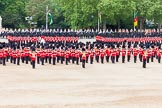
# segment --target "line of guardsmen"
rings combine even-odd
[[[0,43],[0,63],[4,65],[5,66],[7,61],[8,62],[15,64],[20,65],[20,61],[22,61],[22,63],[31,64],[33,68],[35,68],[35,64],[39,64],[43,65],[46,63],[50,64],[55,65],[58,63],[64,64],[68,65],[70,63],[79,65],[80,62],[82,62],[82,67],[85,68],[85,64],[89,62],[91,63],[89,64],[93,64],[94,60],[98,63],[101,62],[102,64],[106,61],[107,63],[111,61],[114,65],[115,62],[119,62],[121,56],[121,63],[130,62],[132,55],[133,57],[133,62],[136,63],[139,56],[139,62],[143,62],[143,68],[146,68],[146,63],[153,62],[155,57],[158,61],[159,64],[161,61],[161,48],[159,44],[158,43],[160,42],[156,42],[150,43],[152,45],[146,48],[146,44],[139,42],[138,44],[136,43],[132,43],[128,44],[127,42],[119,43],[118,42],[114,43],[106,43],[96,42],[90,43],[92,42],[86,42],[86,44],[80,42],[78,43],[68,43],[64,44],[60,43],[46,43],[46,45],[39,44],[41,46],[37,46],[33,44],[30,46],[28,43],[26,46],[22,46],[12,47],[7,43]]]

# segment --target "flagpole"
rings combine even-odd
[[[99,10],[98,13],[98,33],[99,31],[100,27],[99,29],[100,25],[99,16]]]
[[[46,31],[48,28],[48,4],[46,7]]]
[[[134,10],[133,17],[133,21],[134,31],[136,31],[134,23],[135,13],[135,12]]]

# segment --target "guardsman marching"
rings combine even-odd
[[[110,49],[108,48],[107,47],[105,51],[106,55],[106,61],[109,62],[110,55],[111,53],[110,54]]]
[[[158,52],[157,53],[158,63],[161,63],[161,53],[160,49],[156,51]]]
[[[115,63],[115,59],[116,53],[115,47],[113,50],[112,48],[111,55],[111,59],[112,63]]]
[[[57,53],[54,49],[52,52],[51,58],[52,56],[52,64],[55,65],[56,65],[56,61]]]
[[[127,51],[127,61],[130,62],[131,53],[131,49],[129,48]]]
[[[119,60],[120,52],[119,47],[116,51],[116,62],[120,61]]]
[[[17,50],[17,65],[21,65],[20,64],[21,53],[20,50]]]
[[[83,48],[82,60],[82,68],[85,68],[86,58],[85,48],[84,50]]]
[[[79,65],[79,52],[80,51],[76,50],[75,55],[76,60],[76,64]]]
[[[31,59],[30,57],[31,60],[32,68],[35,69],[35,65],[36,57],[36,53],[33,51],[31,54]]]
[[[68,65],[70,52],[68,51],[66,51],[65,58],[66,65]]]
[[[122,63],[125,63],[125,58],[126,52],[125,47],[123,47],[122,52]]]
[[[105,54],[103,50],[103,49],[99,52],[101,52],[100,55],[102,65],[104,62],[104,58]]]
[[[134,62],[135,64],[137,62],[137,58],[138,52],[136,48],[133,49]]]
[[[2,63],[4,67],[6,64],[7,53],[5,49],[2,53],[3,53],[3,58]]]
[[[90,55],[90,64],[93,64],[94,54],[93,50],[91,50]]]
[[[145,51],[142,57],[143,61],[143,68],[146,68],[146,64],[147,56],[147,52]]]

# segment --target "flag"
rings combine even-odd
[[[137,14],[139,13],[135,12],[134,15],[134,27],[138,26],[138,18]]]
[[[49,25],[50,23],[50,26],[53,22],[53,17],[50,12],[49,14],[48,12],[48,15],[50,19]]]

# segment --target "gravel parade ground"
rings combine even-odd
[[[9,63],[5,66],[0,65],[0,108],[161,108],[162,104],[162,64],[157,63],[157,59],[156,62],[147,64],[147,68],[145,69],[142,68],[142,63],[138,61],[136,64],[132,62],[134,57],[131,57],[131,62],[121,63],[121,56],[119,62],[119,63],[111,64],[113,63],[108,63],[100,64],[102,63],[87,64],[85,69],[81,68],[81,62],[80,65],[71,64],[67,65],[56,64],[55,66],[46,64],[44,66],[36,64],[36,69],[32,69],[32,67],[28,64],[20,64],[20,66],[15,65]],[[84,39],[79,41],[85,41]]]

